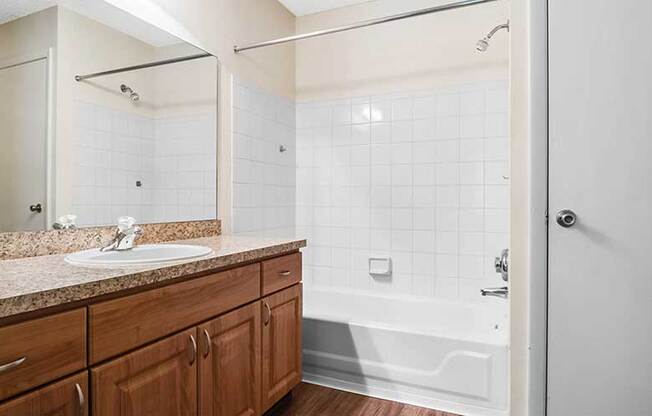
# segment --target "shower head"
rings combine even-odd
[[[476,43],[476,49],[481,52],[483,52],[487,50],[489,46],[489,43],[487,38],[483,38]]]
[[[139,101],[140,97],[138,93],[136,93],[133,89],[128,86],[124,84],[121,84],[120,89],[122,93],[129,94],[129,98],[134,102]]]
[[[506,29],[509,33],[510,28],[510,24],[509,19],[506,23],[499,25],[495,27],[483,38],[479,40],[476,44],[476,50],[481,51],[479,52],[484,52],[488,49],[490,45],[489,41],[495,34],[497,32],[502,29]]]

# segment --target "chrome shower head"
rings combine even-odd
[[[125,84],[121,84],[120,89],[122,93],[129,94],[130,99],[134,102],[139,101],[140,97],[138,93],[136,93],[133,89],[126,85]]]
[[[506,29],[509,33],[510,28],[510,24],[509,19],[506,23],[499,25],[495,27],[483,38],[479,40],[476,44],[476,50],[481,51],[479,52],[484,52],[488,49],[490,45],[489,41],[495,34],[497,32],[502,29]]]

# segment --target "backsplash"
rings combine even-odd
[[[304,260],[304,277],[307,287],[352,289],[398,295],[404,294],[459,299],[479,300],[479,288],[501,285],[500,277],[494,272],[493,257],[508,245],[508,82],[502,81],[477,83],[435,90],[409,92],[378,96],[356,97],[334,101],[317,101],[297,104],[297,209],[297,235],[309,238]],[[393,269],[392,277],[371,277],[368,271],[369,256],[392,257]]]
[[[78,224],[82,226],[107,225],[115,223],[118,216],[125,215],[133,216],[140,222],[160,222],[211,219],[216,218],[216,167],[215,114],[195,114],[186,116],[155,118],[114,110],[97,105],[78,101],[75,106],[75,126],[72,210],[78,217]]]
[[[103,246],[115,235],[115,226],[97,227],[79,228],[71,230],[52,230],[33,232],[14,232],[0,233],[0,260],[68,253]],[[205,221],[171,222],[155,224],[140,224],[144,232],[137,242],[141,244],[154,243],[220,235],[221,231],[221,220],[207,220]]]

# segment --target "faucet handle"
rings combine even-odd
[[[136,219],[132,217],[128,216],[122,216],[117,218],[118,225],[118,229],[120,232],[124,232],[130,229],[135,225],[136,221]]]

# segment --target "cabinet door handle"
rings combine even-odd
[[[80,385],[81,384],[76,383],[75,386],[76,391],[78,399],[79,413],[80,416],[84,416],[85,412],[85,397],[82,389]]]
[[[191,348],[188,350],[189,354],[189,365],[193,365],[195,362],[197,354],[197,345],[195,339],[193,335],[190,335],[189,338],[190,343],[189,343]]]
[[[264,306],[266,309],[267,315],[266,313],[266,318],[264,322],[264,325],[266,326],[270,323],[271,317],[271,313],[272,315],[271,309],[268,303],[266,302],[264,302]]]
[[[286,271],[282,271],[278,273],[280,274],[278,275],[286,277],[291,275],[291,271],[287,270]]]
[[[205,359],[210,354],[211,350],[211,338],[209,333],[205,328],[203,331],[204,339],[205,337],[206,347],[205,352],[203,356]]]
[[[12,369],[21,365],[22,364],[26,361],[26,357],[22,357],[18,359],[9,363],[2,365],[0,365],[0,373]]]

